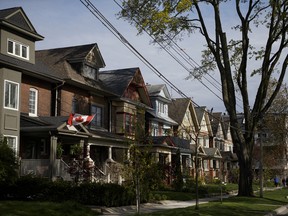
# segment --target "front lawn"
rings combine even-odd
[[[222,204],[220,201],[208,202],[210,203],[200,205],[199,209],[195,211],[195,205],[187,208],[176,209],[156,212],[147,214],[142,214],[145,215],[159,216],[162,215],[169,216],[169,215],[173,216],[177,215],[186,216],[211,216],[215,215],[215,216],[219,215],[224,216],[241,216],[245,215],[262,216],[276,209],[281,206],[288,204],[288,199],[285,197],[288,196],[288,189],[284,188],[285,189],[281,189],[272,191],[264,191],[264,198],[254,197],[234,197],[223,199]]]
[[[99,215],[99,213],[91,210],[91,209],[85,206],[78,204],[74,202],[65,202],[61,203],[47,202],[25,201],[1,201],[0,204],[0,215],[3,216],[40,216],[38,215],[45,216],[80,216],[78,215],[85,216],[92,216]]]

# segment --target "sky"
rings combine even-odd
[[[0,8],[3,9],[13,7],[22,7],[34,27],[39,34],[44,36],[44,40],[36,43],[36,49],[38,50],[97,43],[105,62],[106,66],[103,70],[109,70],[135,67],[139,67],[145,82],[151,84],[164,84],[164,81],[152,70],[138,58],[124,45],[82,4],[80,0],[0,0]],[[189,73],[169,55],[163,50],[159,46],[151,44],[151,39],[147,34],[137,35],[136,29],[127,22],[122,19],[118,19],[116,15],[121,9],[113,0],[90,0],[98,9],[133,47],[168,80],[182,92],[193,100],[197,106],[206,106],[208,110],[213,108],[213,112],[226,112],[221,98],[221,92],[212,85],[217,85],[215,80],[219,80],[216,72],[212,73],[208,79],[210,83],[205,80],[202,81],[205,85],[194,79],[185,80]],[[198,64],[200,64],[201,56],[201,52],[204,48],[204,43],[202,39],[199,35],[194,34],[193,36],[185,37],[177,44]],[[181,97],[167,85],[172,98]],[[232,15],[227,9],[227,18],[225,24],[230,24]],[[251,80],[252,86],[251,92],[255,93],[253,82],[257,83],[257,79]]]

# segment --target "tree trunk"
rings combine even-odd
[[[253,180],[253,176],[251,160],[249,159],[244,159],[242,160],[238,160],[240,169],[238,187],[238,196],[254,196],[252,184]]]

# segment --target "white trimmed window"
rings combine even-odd
[[[38,99],[38,90],[34,88],[30,88],[29,93],[29,116],[37,116]]]
[[[29,60],[29,46],[23,44],[19,42],[9,39],[8,40],[8,50],[7,50],[9,54],[19,57],[24,59]]]
[[[18,110],[19,98],[19,83],[13,82],[8,80],[4,80],[4,94],[5,92],[4,101],[4,108],[16,110]]]
[[[7,141],[7,145],[12,149],[13,149],[13,150],[15,153],[16,154],[18,149],[17,148],[17,136],[4,135],[4,137]]]

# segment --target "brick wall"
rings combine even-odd
[[[52,98],[51,94],[51,90],[52,88],[50,83],[34,78],[24,75],[22,76],[21,91],[21,112],[25,113],[29,113],[29,92],[30,88],[34,88],[38,90],[38,116],[50,116],[51,114],[51,108],[53,104],[51,104],[51,98]]]

